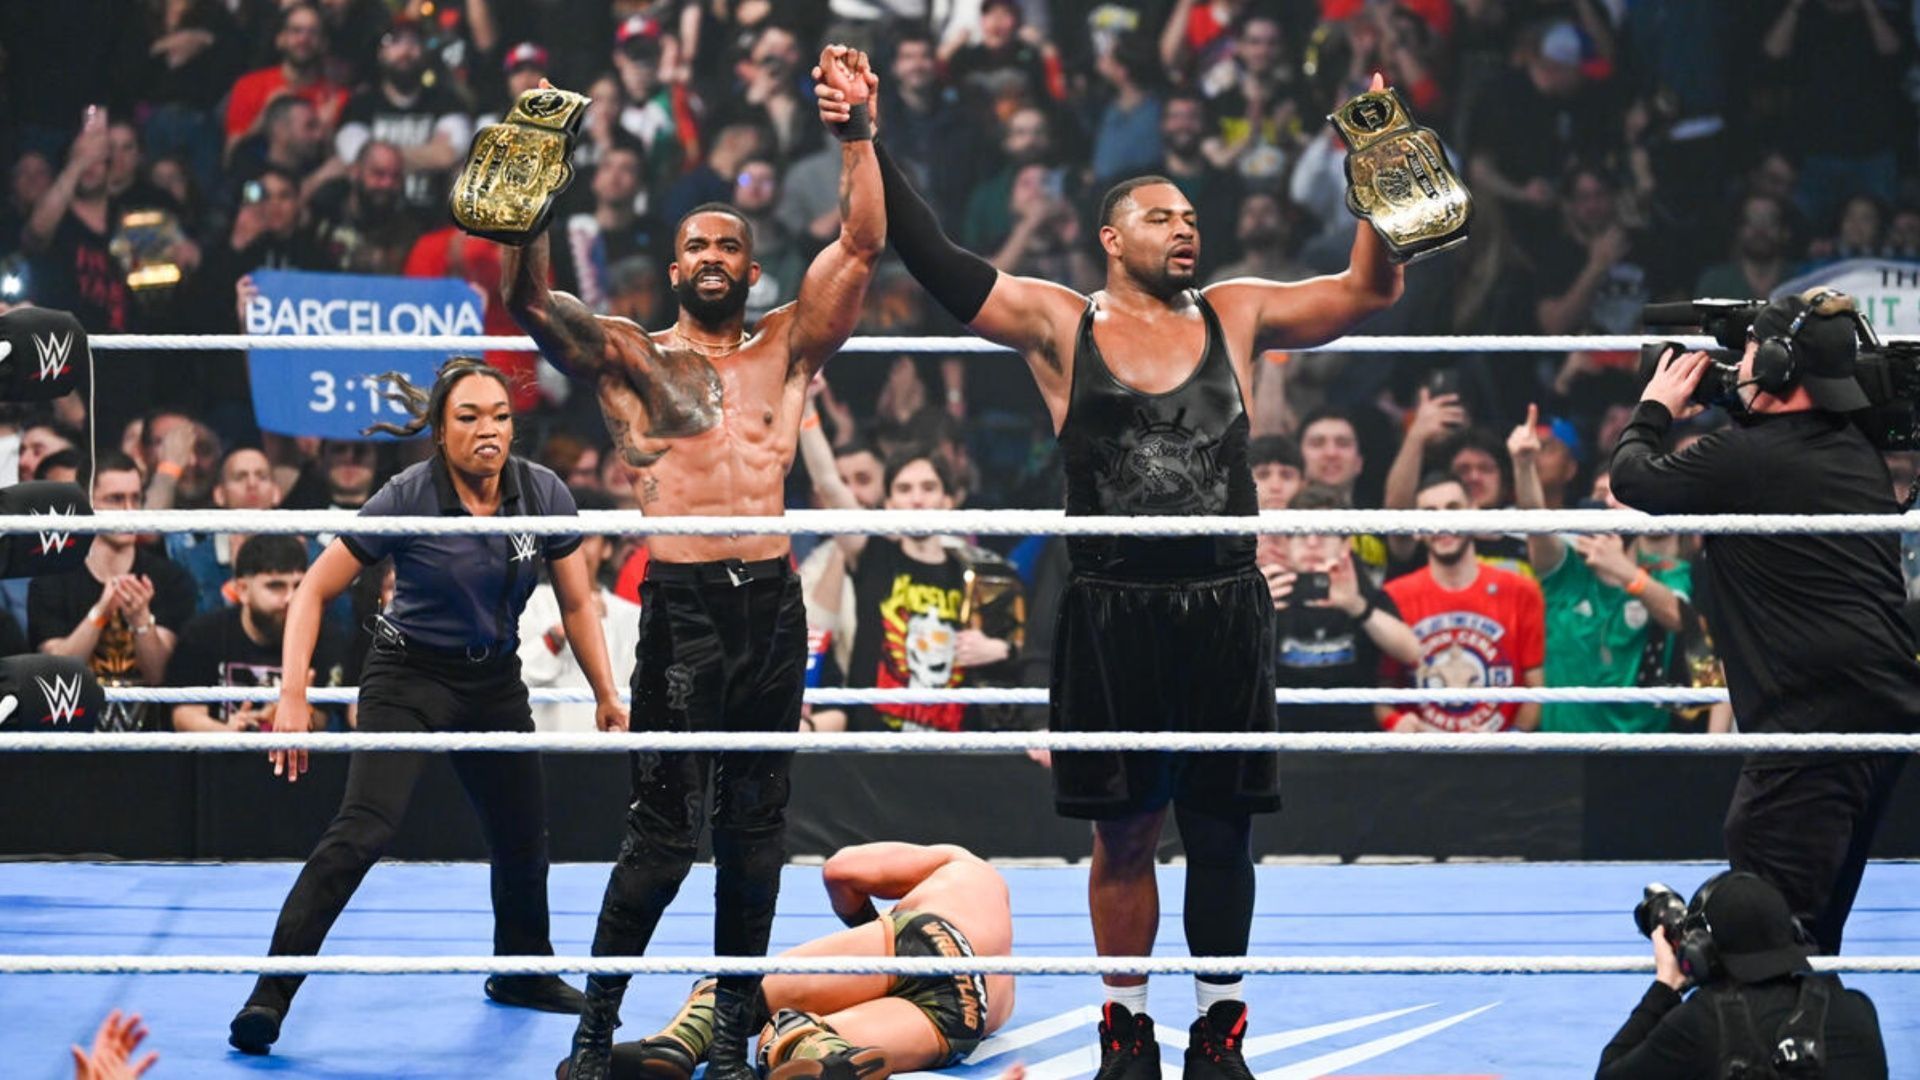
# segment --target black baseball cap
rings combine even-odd
[[[1831,412],[1851,412],[1869,407],[1870,402],[1854,376],[1858,345],[1853,318],[1844,310],[1824,315],[1810,312],[1811,300],[1819,297],[1819,290],[1806,294],[1782,297],[1767,304],[1756,316],[1751,330],[1760,341],[1791,335],[1801,385],[1805,386],[1816,405]],[[1801,320],[1797,332],[1792,331],[1796,320]]]
[[[1731,871],[1708,880],[1694,898],[1693,910],[1702,910],[1720,962],[1732,979],[1746,984],[1810,969],[1810,946],[1802,941],[1784,895],[1773,885],[1752,873]],[[1699,903],[1703,893],[1707,897],[1704,906]]]

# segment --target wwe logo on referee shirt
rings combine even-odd
[[[34,675],[34,680],[49,705],[51,711],[42,723],[71,725],[75,719],[85,715],[85,710],[80,708],[82,678],[78,673],[71,676],[55,676],[51,684],[43,677]]]
[[[66,374],[74,334],[63,334],[33,335],[38,356],[39,368],[37,379],[42,382],[52,381]]]
[[[521,562],[533,560],[537,552],[536,538],[531,534],[510,534],[509,537],[513,551],[510,562]]]
[[[41,530],[37,532],[42,556],[63,552],[73,543],[71,531]],[[31,515],[37,517],[44,516],[52,518],[71,517],[75,507],[69,506],[65,510],[51,509],[44,515],[36,510],[30,510]]]

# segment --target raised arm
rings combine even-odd
[[[859,321],[863,299],[886,238],[886,220],[882,189],[869,120],[866,124],[829,125],[842,140],[842,168],[839,192],[840,228],[838,237],[817,255],[801,282],[789,329],[790,361],[811,376],[842,346]],[[820,58],[824,81],[844,93],[847,105],[868,107],[875,85],[862,52],[830,45]]]
[[[1546,509],[1546,503],[1542,483],[1538,474],[1537,457],[1541,447],[1538,431],[1538,405],[1530,403],[1526,421],[1510,433],[1507,444],[1514,469],[1516,507],[1520,509]],[[1537,577],[1543,579],[1558,569],[1566,551],[1566,544],[1559,536],[1545,533],[1534,533],[1527,536],[1528,557]]]
[[[816,401],[823,382],[810,387],[799,433],[799,447],[811,484],[823,507],[828,509],[857,510],[862,508],[855,495],[839,475],[833,448],[821,427]],[[839,534],[834,540],[849,560],[856,563],[868,540],[865,534]]]
[[[1387,249],[1369,223],[1358,222],[1348,268],[1340,273],[1293,283],[1281,283],[1252,278],[1231,279],[1208,287],[1203,293],[1225,322],[1252,326],[1255,339],[1273,348],[1292,349],[1316,346],[1343,335],[1359,322],[1396,302],[1404,290],[1404,270],[1389,259]]]
[[[502,299],[510,316],[536,343],[542,355],[561,372],[575,379],[595,379],[603,372],[612,359],[605,331],[596,316],[576,296],[549,289],[550,239],[544,231],[523,246],[502,245]]]
[[[1064,369],[1060,358],[1054,355],[1055,328],[1063,317],[1071,325],[1085,308],[1085,297],[1052,282],[1003,274],[978,255],[959,247],[945,234],[933,212],[889,154],[883,141],[875,140],[874,149],[884,192],[887,236],[905,266],[941,306],[978,335],[1026,354],[1031,365],[1037,356],[1056,372]],[[822,118],[829,123],[844,123],[850,113],[840,91],[824,83],[815,86]]]

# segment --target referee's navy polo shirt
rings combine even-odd
[[[533,556],[541,554],[550,562],[572,553],[581,543],[580,535],[342,535],[339,539],[362,564],[371,564],[391,555],[395,562],[395,592],[385,617],[410,639],[435,648],[493,648],[510,652],[517,642],[518,620],[539,577]],[[361,516],[468,516],[437,453],[432,459],[411,466],[389,480],[361,509]],[[512,456],[502,474],[499,516],[574,516],[578,511],[569,490],[556,474],[541,465]]]

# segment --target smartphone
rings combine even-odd
[[[264,185],[257,179],[247,181],[242,188],[242,202],[249,205],[260,203],[265,199]]]
[[[1446,395],[1461,395],[1461,378],[1457,369],[1449,368],[1436,369],[1428,375],[1426,386],[1430,397],[1437,398]]]
[[[1313,601],[1324,601],[1330,598],[1330,574],[1326,572],[1302,572],[1297,575],[1291,596],[1291,600],[1302,604]]]

